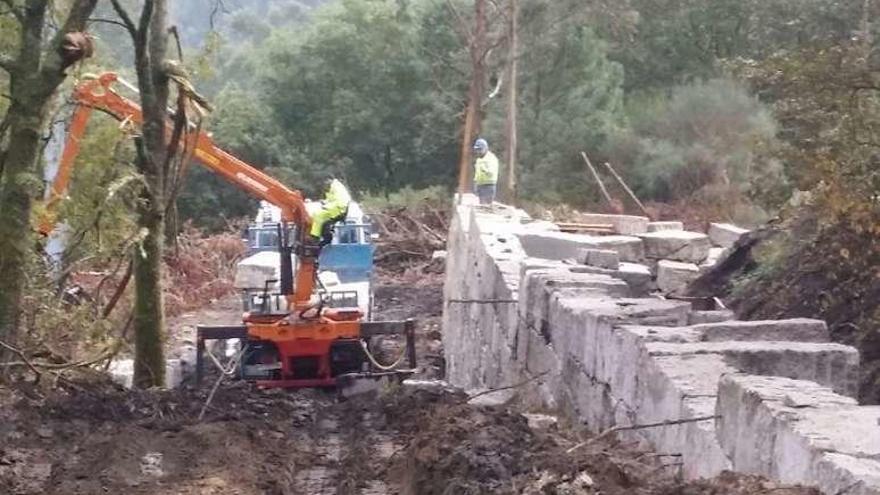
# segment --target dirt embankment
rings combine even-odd
[[[696,281],[691,288],[691,295],[712,295],[722,297],[740,318],[749,320],[803,317],[822,319],[827,322],[834,342],[855,346],[861,352],[862,374],[859,400],[865,404],[880,404],[880,242],[871,236],[840,227],[823,227],[815,220],[805,215],[782,224],[761,229],[743,239],[728,259]]]

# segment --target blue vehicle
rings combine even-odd
[[[352,203],[346,220],[335,225],[332,243],[322,248],[318,261],[319,275],[318,280],[326,303],[331,307],[360,307],[367,320],[372,319],[373,295],[372,287],[374,246],[371,225],[357,204]],[[239,263],[236,275],[236,287],[243,291],[245,311],[280,310],[281,301],[276,294],[268,294],[276,280],[269,274],[269,270],[277,265],[279,216],[272,205],[263,204],[255,222],[248,227],[244,240],[247,246],[247,256]]]

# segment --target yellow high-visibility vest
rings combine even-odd
[[[474,183],[477,185],[493,185],[497,183],[498,177],[499,163],[497,158],[490,150],[482,157],[477,158],[475,165]]]

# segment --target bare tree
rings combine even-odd
[[[30,227],[31,204],[39,191],[38,165],[42,139],[47,127],[54,95],[66,77],[67,68],[92,53],[91,39],[81,33],[98,0],[74,0],[64,9],[49,0],[2,0],[0,3],[8,9],[5,14],[13,17],[18,25],[18,39],[15,47],[8,51],[0,48],[0,69],[8,74],[10,85],[10,106],[5,116],[0,119],[0,230],[0,341],[13,342],[17,339],[20,304],[24,285],[27,254],[33,247],[33,239]],[[50,26],[59,11],[63,19],[60,28]]]
[[[503,200],[512,205],[516,203],[517,177],[516,161],[517,157],[517,130],[518,50],[518,19],[519,13],[518,0],[509,0],[508,37],[508,54],[506,106],[506,123],[505,127],[506,147],[505,157],[506,165],[506,175],[501,191]]]
[[[471,80],[469,86],[463,126],[460,152],[459,175],[459,194],[470,191],[471,177],[472,144],[481,127],[480,107],[484,89],[485,69],[485,63],[487,54],[486,27],[486,0],[474,0],[474,28],[471,32],[459,15],[459,22],[467,42],[471,65]],[[456,9],[450,1],[451,8]]]

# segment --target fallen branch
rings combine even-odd
[[[506,386],[487,390],[471,395],[468,399],[469,401],[481,396],[500,391],[512,389],[521,387],[530,383],[548,374],[551,370],[548,370],[533,376],[526,380],[513,385]]]
[[[223,368],[222,366],[210,352],[208,354],[215,362],[221,372],[198,416],[198,421],[202,421],[207,410],[221,384],[226,377],[231,375],[234,373],[239,361],[247,350],[247,346],[244,346],[231,360],[227,368]]]
[[[568,449],[566,452],[571,453],[581,448],[596,442],[616,432],[638,430],[659,427],[706,421],[721,418],[717,415],[703,416],[699,417],[674,420],[668,420],[660,422],[640,425],[618,426],[607,429],[598,435],[576,445]]]
[[[30,370],[34,372],[36,376],[36,379],[38,382],[42,374],[27,358],[21,350],[2,341],[0,341],[0,346],[8,350],[13,353],[21,359],[23,364],[27,366]]]
[[[115,352],[117,346],[122,344],[118,343],[110,346],[106,349],[96,358],[72,363],[55,363],[33,362],[26,360],[20,350],[16,352],[23,361],[17,361],[0,363],[0,367],[7,367],[26,366],[32,369],[36,368],[40,368],[48,370],[58,371],[67,369],[88,367],[106,359]],[[0,342],[4,347],[9,348],[6,344]]]

